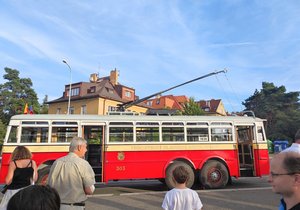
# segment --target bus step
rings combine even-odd
[[[253,173],[253,169],[251,168],[240,168],[240,171],[241,177],[253,177],[254,176]]]

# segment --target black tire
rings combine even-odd
[[[165,184],[165,179],[164,178],[161,178],[157,180],[159,181],[163,184]]]
[[[225,165],[219,161],[213,160],[209,160],[202,168],[200,172],[200,177],[199,175],[200,182],[204,188],[212,189],[223,188],[226,186],[229,180],[229,174],[227,169]]]
[[[38,177],[37,184],[40,185],[46,185],[48,180],[48,176],[50,171],[51,166],[49,166],[51,165],[47,166],[39,170],[38,171]]]
[[[175,161],[170,165],[169,165],[166,171],[166,173],[165,182],[169,189],[173,189],[175,187],[175,183],[172,177],[174,176],[172,174],[174,169],[179,166],[184,166],[187,170],[189,175],[189,179],[187,180],[186,187],[191,188],[193,186],[195,178],[195,174],[193,169],[187,164],[183,162]]]

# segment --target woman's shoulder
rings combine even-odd
[[[34,160],[30,159],[19,159],[21,160],[16,160],[15,162],[19,168],[25,168],[34,164],[35,164]]]

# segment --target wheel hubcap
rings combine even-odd
[[[215,182],[219,181],[221,176],[219,172],[220,171],[213,171],[209,174],[211,175],[209,176],[211,181]]]

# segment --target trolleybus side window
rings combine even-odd
[[[22,127],[21,139],[21,143],[44,143],[48,142],[48,127]]]
[[[265,141],[263,130],[262,126],[258,126],[257,129],[258,137],[257,135],[257,140],[260,141]]]
[[[18,127],[16,126],[12,126],[10,130],[10,131],[7,142],[10,143],[17,143],[17,135]]]
[[[211,141],[233,141],[232,130],[232,124],[230,123],[218,122],[214,122],[210,124],[213,126],[216,126],[211,128]]]
[[[139,142],[159,142],[159,123],[157,122],[137,122],[136,125],[136,141]]]
[[[181,122],[163,122],[162,125],[162,141],[184,141],[184,124]]]
[[[237,131],[238,133],[238,142],[248,142],[252,140],[253,136],[251,130],[252,129],[254,129],[250,126],[239,126]]]
[[[133,142],[133,123],[129,122],[110,122],[109,133],[109,142]]]
[[[69,122],[59,121],[57,122],[53,122],[52,125],[52,130],[51,141],[52,143],[59,142],[70,142],[74,136],[78,136],[78,129],[77,122]]]
[[[23,121],[22,123],[21,136],[21,140],[20,138],[21,143],[44,143],[48,142],[48,130],[49,132],[48,126],[48,122],[46,121]]]
[[[208,129],[208,123],[196,122],[188,122],[187,125],[187,141],[190,142],[207,141],[209,140]]]

